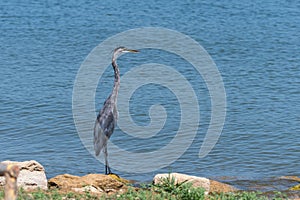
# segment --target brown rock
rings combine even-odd
[[[238,190],[234,187],[230,185],[219,182],[218,181],[210,180],[210,188],[209,192],[212,193],[222,193],[222,192],[224,193],[237,191]]]
[[[290,180],[300,182],[300,177],[294,176],[283,176],[279,178],[281,179]]]
[[[124,179],[119,179],[109,175],[97,174],[89,174],[82,177],[70,175],[69,174],[65,174],[63,175],[59,175],[55,177],[50,179],[48,182],[49,187],[52,188],[56,188],[67,191],[73,190],[75,192],[83,192],[87,191],[98,194],[105,193],[112,193],[119,192],[121,193],[127,190],[127,186],[125,182],[124,184]]]
[[[44,168],[41,164],[36,161],[33,160],[29,161],[20,162],[12,161],[4,161],[0,163],[7,164],[11,164],[16,165],[20,168],[20,172],[18,177],[17,179],[17,183],[18,187],[21,187],[26,190],[36,189],[38,188],[42,189],[47,190],[47,180]],[[0,186],[5,184],[5,180],[4,177],[0,177]]]
[[[300,191],[300,184],[299,184],[297,185],[296,185],[290,188],[289,190],[296,191]]]

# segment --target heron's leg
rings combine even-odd
[[[108,157],[107,146],[105,146],[103,150],[104,155],[105,159],[105,173],[106,175],[111,174],[111,172],[108,161]]]
[[[108,175],[114,175],[118,178],[120,178],[117,174],[113,173],[112,172],[109,166],[108,159],[108,155],[107,146],[105,145],[103,149],[103,151],[105,159],[105,174]]]

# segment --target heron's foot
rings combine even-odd
[[[120,179],[120,176],[114,173],[111,172],[106,175],[113,177],[111,178]]]
[[[107,175],[109,176],[116,180],[125,184],[131,184],[135,182],[133,181],[127,180],[122,178],[118,175],[114,173],[111,173]]]

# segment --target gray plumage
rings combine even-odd
[[[117,98],[120,85],[120,75],[118,66],[116,62],[117,58],[123,53],[131,52],[133,53],[137,53],[137,50],[128,49],[124,47],[117,47],[114,51],[112,58],[112,64],[114,71],[114,83],[112,92],[105,102],[97,117],[94,128],[94,144],[95,156],[99,156],[102,149],[105,159],[105,174],[112,174],[108,163],[107,140],[108,141],[112,134],[116,125],[118,117],[118,113],[116,103],[117,105]]]

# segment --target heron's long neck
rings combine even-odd
[[[112,95],[111,95],[114,101],[116,102],[117,98],[120,85],[120,75],[118,66],[116,62],[116,59],[114,59],[112,60],[112,64],[114,71],[114,75],[115,79],[114,80],[114,84],[113,88]]]

